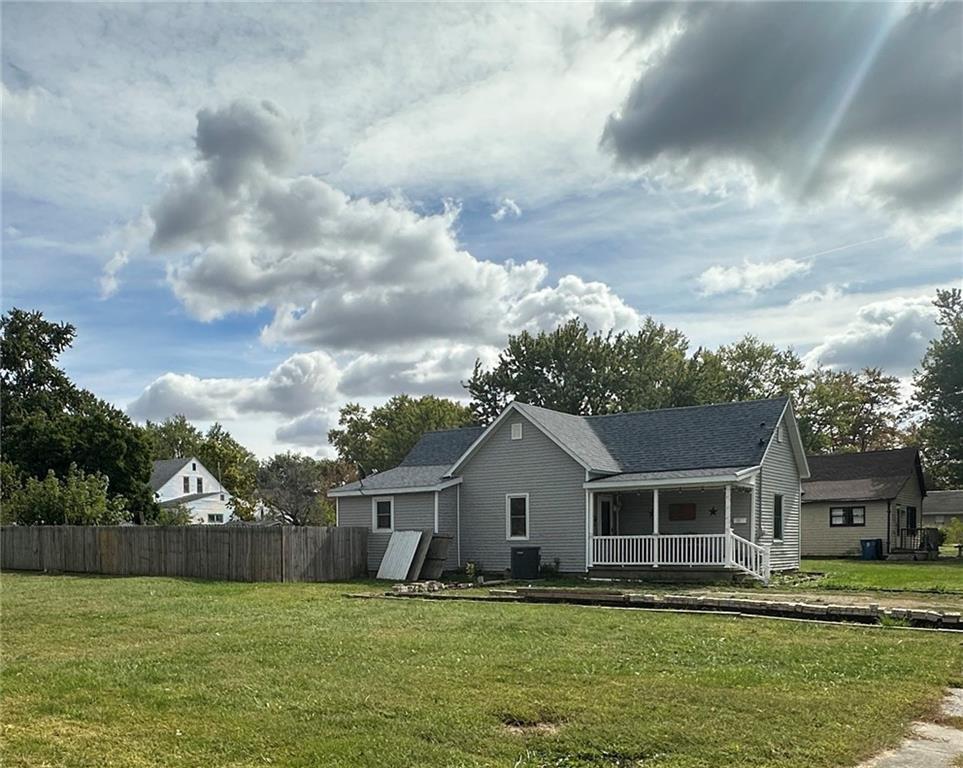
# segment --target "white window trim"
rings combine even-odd
[[[773,494],[773,543],[783,543],[785,538],[785,528],[786,498],[785,494]],[[779,538],[775,536],[775,517],[776,499],[778,496],[781,500],[781,529]]]
[[[372,498],[372,511],[371,530],[374,532],[393,532],[394,528],[394,496],[379,496]],[[390,528],[378,528],[377,507],[379,502],[389,502],[390,506]]]
[[[523,423],[520,421],[511,424],[511,440],[521,440],[523,437]],[[517,435],[516,432],[516,427],[517,429]]]
[[[505,495],[505,508],[506,540],[515,541],[525,541],[529,540],[530,534],[530,505],[528,493],[511,493]],[[525,511],[526,529],[526,536],[511,536],[511,516],[510,501],[515,498],[524,498],[526,503]]]

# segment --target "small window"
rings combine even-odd
[[[197,471],[197,467],[196,463],[193,463],[192,461],[192,471]]]
[[[190,492],[189,487],[190,489],[190,478],[187,476],[183,476],[183,492],[186,494]]]
[[[220,496],[220,500],[223,501],[225,500],[225,496],[224,493],[221,493]]]
[[[203,493],[203,480],[200,476],[196,480],[197,493]]]
[[[696,505],[693,503],[678,503],[676,504],[669,504],[668,510],[668,517],[669,521],[691,521],[696,520]]]
[[[528,494],[506,496],[506,534],[508,539],[528,539],[529,526],[528,521]]]
[[[212,513],[207,515],[207,519],[208,523],[224,523],[224,518],[223,514],[219,513]]]
[[[777,429],[776,435],[777,437],[777,442],[782,443],[784,440],[784,427],[780,424]]]
[[[834,507],[830,509],[830,527],[856,527],[865,525],[865,507]]]
[[[773,512],[773,538],[780,541],[783,537],[783,495],[774,495]]]
[[[511,440],[522,440],[522,428],[523,426],[521,422],[511,424]]]
[[[373,530],[388,531],[393,530],[393,497],[374,498],[372,502],[373,508]]]

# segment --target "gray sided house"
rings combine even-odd
[[[791,404],[787,398],[585,417],[513,402],[488,426],[427,433],[398,467],[330,491],[337,502],[338,524],[369,526],[369,569],[377,569],[392,530],[430,530],[453,537],[447,567],[457,569],[471,561],[487,572],[509,569],[513,546],[540,546],[542,563],[557,560],[562,573],[627,572],[664,568],[726,569],[767,579],[770,571],[798,568],[800,555],[800,487],[809,472]]]
[[[802,551],[804,556],[854,556],[860,554],[860,542],[864,539],[881,539],[884,556],[914,552],[926,544],[921,537],[923,526],[923,502],[926,492],[918,449],[909,447],[903,449],[807,457],[812,476],[803,483],[803,512]]]

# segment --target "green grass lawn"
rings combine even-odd
[[[5,574],[2,578],[3,736],[0,761],[4,766],[629,766],[845,766],[899,739],[910,720],[934,712],[945,685],[963,683],[963,649],[959,635],[768,620],[540,605],[345,599],[346,585],[221,583],[155,578],[110,578]],[[551,722],[539,732],[511,732],[505,723]]]
[[[826,574],[825,578],[813,583],[812,589],[890,590],[932,592],[963,595],[963,560],[954,557],[931,561],[864,561],[857,559],[803,559],[801,570],[805,572],[818,572]]]

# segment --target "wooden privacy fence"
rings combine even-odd
[[[265,528],[230,526],[3,526],[0,530],[0,568],[7,570],[53,571],[121,575],[190,577],[199,579],[266,582],[329,581],[350,579],[365,575],[367,566],[367,529],[362,527],[307,527],[281,526]]]

